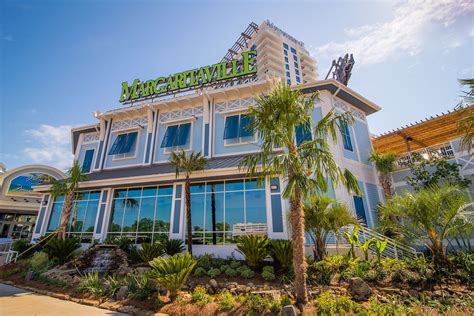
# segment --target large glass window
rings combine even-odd
[[[235,243],[235,238],[246,234],[267,235],[266,201],[264,185],[259,183],[254,179],[240,179],[217,182],[197,183],[191,185],[191,208],[193,232],[193,243],[198,244],[224,244]]]
[[[184,149],[189,149],[190,145],[190,139],[191,123],[185,123],[183,124],[175,125],[171,125],[167,127],[166,131],[161,144],[161,148],[165,148],[169,151],[174,151]]]
[[[129,158],[135,156],[137,139],[138,132],[128,132],[130,133],[125,133],[117,135],[116,139],[110,149],[109,154],[114,156],[114,158]]]
[[[84,192],[78,192],[75,196],[71,213],[66,231],[69,236],[73,236],[79,238],[83,242],[88,242],[92,241],[92,237],[94,230],[97,213],[99,205],[100,191],[88,191]],[[64,203],[64,197],[61,196],[56,198],[53,204],[47,228],[47,232],[55,231],[59,227],[62,210]]]
[[[126,237],[137,243],[144,242],[152,242],[169,236],[173,188],[172,186],[153,186],[149,187],[145,187],[122,189],[115,190],[112,205],[111,216],[109,221],[108,236],[117,236]]]
[[[255,136],[254,132],[250,127],[253,121],[253,119],[245,114],[239,114],[235,115],[227,116],[225,121],[224,136],[223,136],[226,145],[235,144],[245,143],[255,141]]]

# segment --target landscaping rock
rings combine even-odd
[[[279,301],[281,297],[281,294],[279,290],[263,290],[261,291],[252,291],[251,294],[256,294],[261,296],[266,297],[272,300]]]
[[[130,306],[126,305],[128,306],[123,306],[117,309],[117,311],[122,313],[134,315],[139,311],[139,309],[133,306]]]
[[[116,295],[116,299],[119,300],[123,300],[127,298],[129,293],[128,286],[121,286]]]
[[[367,301],[372,294],[372,291],[370,287],[361,278],[355,277],[357,278],[353,278],[349,279],[349,289],[348,287],[349,292],[355,301]]]
[[[209,282],[210,287],[214,290],[217,290],[219,287],[217,281],[214,279],[210,279]]]
[[[295,306],[291,305],[287,305],[283,307],[281,313],[282,316],[296,316],[297,314],[297,312]]]
[[[34,280],[35,274],[33,271],[28,271],[25,277],[25,281],[28,282],[32,280],[33,278]]]
[[[330,281],[330,285],[332,286],[336,286],[339,285],[341,277],[340,273],[335,273],[332,277]]]
[[[417,299],[419,299],[420,296],[417,290],[412,289],[411,288],[408,292],[409,295]]]

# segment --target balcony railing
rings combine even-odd
[[[398,168],[406,168],[414,161],[412,156],[415,152],[419,154],[426,159],[430,159],[435,157],[438,158],[444,158],[449,159],[454,157],[454,150],[450,144],[443,144],[437,146],[429,147],[407,153],[403,155],[398,158],[397,163]]]

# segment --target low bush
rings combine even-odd
[[[351,298],[345,295],[335,297],[330,291],[326,291],[321,293],[319,297],[315,299],[314,303],[318,310],[318,315],[343,315],[347,314],[356,313],[362,310],[362,306],[357,303],[352,301]]]
[[[193,257],[187,252],[183,254],[177,254],[173,256],[165,258],[157,258],[150,262],[150,266],[153,268],[150,272],[150,277],[161,286],[165,287],[169,292],[170,299],[173,301],[176,297],[177,292],[181,289],[183,285],[194,268],[196,264],[196,260],[192,258]]]
[[[207,271],[203,268],[201,267],[197,267],[194,272],[194,276],[200,277],[205,276],[207,275]]]
[[[267,281],[271,281],[275,280],[276,276],[275,278],[274,270],[273,266],[265,266],[264,268],[263,266],[262,277]]]
[[[287,295],[283,295],[280,300],[280,305],[283,307],[289,305],[293,304],[292,303],[291,300]]]
[[[155,286],[154,285],[146,274],[139,274],[137,275],[133,275],[128,279],[129,297],[140,300],[146,300],[152,295],[155,290]]]
[[[367,261],[362,261],[358,258],[355,259],[348,262],[348,265],[346,269],[344,269],[341,273],[341,277],[346,280],[355,277],[363,278],[364,280],[371,266],[371,263]]]
[[[239,270],[240,276],[246,279],[250,279],[254,277],[256,273],[247,266],[242,266]]]
[[[50,278],[40,274],[40,275],[37,276],[37,280],[42,283],[47,285],[51,285],[57,287],[65,289],[69,288],[72,286],[68,283],[57,279]]]
[[[212,302],[212,298],[211,296],[207,294],[206,289],[202,287],[196,287],[192,293],[191,296],[193,304],[194,303],[201,307],[206,305],[211,302]]]
[[[126,237],[114,237],[108,236],[104,242],[104,244],[112,244],[117,246],[122,250],[127,253],[130,253],[132,248],[134,247],[133,242],[133,241]]]
[[[220,275],[221,274],[221,270],[217,268],[214,268],[210,269],[207,273],[208,276],[212,278],[214,278]]]
[[[29,260],[29,266],[32,271],[38,274],[40,274],[46,271],[50,265],[50,262],[48,254],[44,252],[36,252]]]
[[[151,243],[153,244],[147,243],[142,243],[141,245],[141,249],[138,250],[138,254],[142,261],[147,264],[154,259],[161,256],[164,253],[162,245],[158,243]]]
[[[126,280],[124,277],[115,275],[109,275],[105,280],[105,291],[107,296],[111,297],[115,297],[121,286],[126,285]]]
[[[11,248],[13,251],[17,251],[19,255],[24,254],[20,257],[25,258],[31,255],[34,249],[27,250],[32,247],[34,245],[25,240],[21,239],[13,242]],[[27,251],[29,252],[24,252]]]
[[[93,273],[88,273],[81,277],[79,283],[79,290],[90,293],[97,297],[103,296],[105,294],[105,290],[102,286],[102,283],[97,272]]]
[[[247,308],[248,314],[256,314],[260,315],[263,314],[269,310],[270,310],[271,306],[271,301],[267,298],[257,294],[250,294],[244,298],[244,303]]]
[[[224,271],[224,272],[226,276],[230,277],[234,277],[238,275],[240,273],[237,270],[230,267],[228,268]]]
[[[308,279],[310,283],[314,283],[328,286],[334,274],[345,270],[349,264],[348,258],[343,256],[326,256],[323,260],[314,262],[309,265],[308,274]]]
[[[464,283],[471,284],[474,282],[474,253],[465,251],[460,251],[450,258],[454,264],[456,271],[455,275],[460,281]]]
[[[75,238],[68,238],[66,239],[52,239],[46,244],[45,250],[48,254],[50,258],[51,258],[61,265],[65,263],[71,259],[76,255],[76,251],[81,247],[79,240]]]
[[[213,262],[214,256],[211,254],[207,254],[207,253],[203,255],[202,255],[197,258],[197,266],[202,268],[206,271],[211,270],[209,269],[213,268]]]
[[[293,259],[293,251],[292,244],[291,240],[271,240],[269,244],[269,254],[273,259],[280,267],[284,269],[288,269],[291,267]]]
[[[219,310],[222,311],[228,311],[232,310],[235,306],[236,304],[236,300],[233,295],[229,292],[227,291],[223,291],[225,292],[220,293],[218,297],[219,306]]]
[[[179,253],[183,252],[185,249],[184,245],[182,240],[176,239],[166,239],[162,241],[161,242],[162,248],[165,254],[172,256]]]
[[[269,254],[268,250],[269,242],[268,238],[264,236],[247,235],[239,237],[237,245],[237,251],[242,254],[245,258],[245,260],[250,267],[255,268],[259,266],[260,264]]]
[[[230,266],[226,264],[223,265],[219,267],[219,268],[222,273],[224,273],[229,267],[230,269]]]
[[[242,265],[240,261],[232,260],[230,263],[230,267],[233,269],[238,269]]]

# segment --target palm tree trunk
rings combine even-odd
[[[297,192],[290,200],[291,214],[290,219],[292,231],[293,251],[293,264],[295,275],[296,297],[297,304],[300,306],[308,302],[307,293],[306,276],[307,264],[305,259],[304,236],[304,214],[301,193]]]
[[[74,191],[71,191],[66,195],[62,211],[60,223],[58,234],[58,238],[64,240],[66,237],[66,230],[74,200]]]
[[[191,256],[192,256],[192,224],[191,215],[190,186],[190,182],[189,175],[186,175],[185,188],[185,194],[186,212],[186,216],[187,236],[187,241],[188,251]]]
[[[381,174],[380,176],[380,180],[384,193],[385,199],[387,200],[392,198],[392,190],[391,185],[390,176],[386,174]]]

